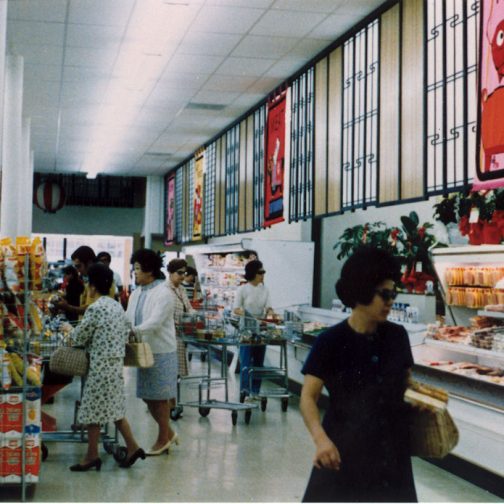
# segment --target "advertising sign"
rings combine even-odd
[[[165,245],[170,245],[174,243],[175,237],[175,175],[172,175],[165,179],[166,183],[165,192]]]
[[[202,224],[203,202],[203,175],[204,155],[204,151],[196,155],[194,166],[194,183],[193,206],[193,225],[192,236],[193,240],[198,240],[202,238]]]

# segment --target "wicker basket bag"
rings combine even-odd
[[[405,401],[412,406],[412,415],[410,429],[410,437],[411,455],[423,457],[444,458],[457,445],[459,438],[459,432],[447,408],[448,394],[443,390],[424,384],[413,382],[405,392]]]

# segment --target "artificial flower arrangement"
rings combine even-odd
[[[429,221],[420,225],[418,216],[416,212],[412,212],[407,216],[401,216],[402,227],[387,227],[384,222],[369,223],[354,226],[345,230],[333,248],[339,250],[336,258],[341,259],[351,256],[358,246],[367,245],[388,250],[400,260],[402,267],[403,275],[401,280],[404,287],[408,292],[414,292],[425,293],[427,281],[435,282],[435,273],[429,255],[429,250],[435,246],[447,246],[437,242],[435,236],[428,231],[434,226]]]
[[[446,225],[452,222],[457,222],[461,235],[469,237],[469,243],[473,245],[486,244],[500,244],[504,236],[504,188],[491,190],[454,194],[447,196],[434,206],[434,218]]]

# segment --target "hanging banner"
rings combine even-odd
[[[476,173],[474,180],[473,190],[487,189],[504,186],[504,2],[497,0],[481,0],[480,50],[479,97]]]
[[[204,151],[202,151],[196,155],[194,166],[194,182],[193,205],[193,231],[192,236],[193,240],[198,240],[202,238],[202,222],[203,200],[203,175],[204,155]]]
[[[284,92],[268,103],[268,112],[266,128],[265,164],[264,227],[280,222],[284,221],[283,213],[284,207],[284,182],[285,136],[286,100],[286,93]]]
[[[165,245],[169,246],[173,244],[175,240],[175,174],[166,178],[165,179]]]

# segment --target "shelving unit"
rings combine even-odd
[[[460,431],[460,441],[453,453],[460,458],[479,466],[499,476],[504,477],[504,409],[504,386],[488,379],[463,375],[430,365],[426,362],[440,361],[469,362],[491,367],[504,368],[504,353],[473,347],[469,345],[425,338],[423,344],[411,347],[415,361],[414,372],[415,378],[447,390],[450,396],[448,407]],[[471,267],[504,266],[504,245],[483,245],[479,246],[451,247],[432,250],[432,258],[442,292],[447,293],[446,272],[448,268],[466,266]],[[446,305],[447,323],[448,325],[470,326],[470,318],[477,315],[504,319],[504,313],[489,312],[479,309]]]

